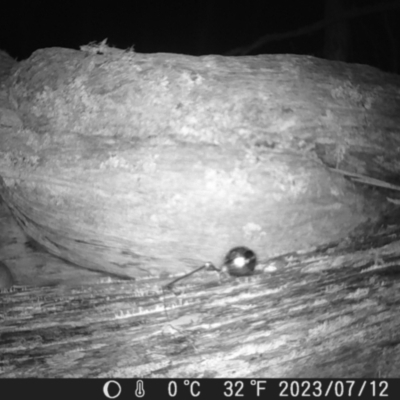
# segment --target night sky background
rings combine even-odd
[[[400,73],[400,0],[266,0],[262,1],[202,0],[142,0],[95,2],[22,0],[12,2],[1,8],[0,48],[19,60],[29,57],[36,49],[48,47],[63,47],[79,49],[81,45],[108,39],[107,43],[113,47],[126,48],[133,46],[136,52],[145,53],[165,52],[195,55],[217,54],[226,55],[249,55],[287,53],[312,55],[328,59],[324,46],[326,39],[326,27],[323,23],[326,1],[340,2],[345,13],[352,12],[352,17],[346,17],[346,55],[341,57],[343,61],[374,65],[386,71]],[[265,35],[281,35],[289,32],[288,38],[274,40],[248,48]],[[385,12],[378,10],[389,5]],[[318,29],[313,28],[318,23],[322,23]],[[303,33],[295,32],[304,29]]]

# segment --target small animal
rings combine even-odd
[[[210,270],[214,270],[218,272],[227,272],[233,276],[245,276],[252,275],[257,264],[257,257],[255,253],[250,249],[246,247],[242,246],[240,247],[236,247],[230,250],[225,257],[224,262],[221,268],[217,268],[211,262],[207,262],[200,267],[182,276],[177,278],[169,283],[163,288],[168,289],[172,289],[173,285],[177,282],[203,269]]]
[[[4,263],[0,261],[0,290],[4,289],[8,289],[11,288],[14,284],[14,278],[9,268]]]
[[[230,275],[235,276],[245,276],[252,275],[257,264],[257,257],[254,251],[246,247],[242,246],[240,247],[236,247],[230,250],[225,257],[224,263],[222,268],[223,272],[225,269]]]

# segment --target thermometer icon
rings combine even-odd
[[[143,382],[142,380],[138,380],[136,385],[136,389],[135,394],[137,398],[140,398],[144,396],[145,392],[143,388]]]

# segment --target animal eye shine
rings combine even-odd
[[[234,265],[239,268],[243,267],[246,264],[247,260],[243,257],[238,257],[234,259]]]

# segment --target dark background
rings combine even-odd
[[[36,49],[48,47],[63,47],[79,49],[80,45],[101,41],[107,38],[109,45],[120,48],[134,47],[134,51],[143,53],[168,52],[194,55],[217,54],[228,55],[289,53],[312,55],[325,58],[374,65],[384,70],[400,73],[400,0],[267,0],[261,1],[241,0],[142,0],[97,2],[58,0],[49,1],[23,0],[6,3],[1,7],[0,48],[19,60],[29,57]]]

